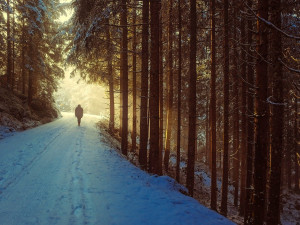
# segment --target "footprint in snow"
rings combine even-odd
[[[72,212],[72,215],[79,216],[83,213],[82,212],[85,208],[85,206],[83,205],[79,205],[75,207]]]

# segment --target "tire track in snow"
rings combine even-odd
[[[97,132],[95,125],[93,125],[92,129],[88,129],[86,136],[83,140],[83,143],[85,147],[82,158],[83,162],[86,162],[82,166],[82,170],[85,175],[85,185],[86,189],[85,191],[87,199],[86,200],[88,204],[86,208],[88,221],[90,225],[101,224],[115,224],[115,217],[111,214],[113,214],[113,210],[111,207],[111,199],[107,197],[107,192],[110,192],[106,188],[107,181],[106,176],[106,171],[111,169],[114,170],[114,167],[107,167],[102,165],[110,165],[111,158],[109,156],[105,157],[106,151],[102,149],[99,151],[98,145],[99,141],[99,135],[95,136],[91,134]]]
[[[86,220],[86,205],[85,189],[82,171],[81,170],[81,162],[83,149],[83,145],[82,143],[85,133],[85,129],[87,129],[83,127],[79,127],[80,131],[80,133],[78,137],[77,137],[75,154],[72,154],[72,158],[71,173],[72,174],[71,179],[69,186],[69,199],[71,204],[71,210],[70,215],[71,215],[69,223],[71,225],[77,224],[84,225],[89,223]]]

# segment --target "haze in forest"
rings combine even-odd
[[[89,84],[80,78],[80,75],[78,74],[71,78],[70,76],[71,68],[67,68],[65,72],[65,77],[62,81],[61,79],[58,90],[54,95],[55,100],[56,104],[60,111],[67,112],[73,112],[76,106],[80,103],[83,108],[85,113],[97,115],[104,115],[108,108],[109,103],[106,96],[106,88],[102,86],[95,84]]]
[[[106,95],[106,88],[102,86],[95,84],[89,84],[81,78],[79,73],[71,77],[71,73],[74,68],[67,66],[65,69],[65,76],[63,80],[60,80],[58,89],[54,96],[56,104],[59,110],[65,112],[73,112],[75,107],[79,104],[84,108],[84,112],[89,114],[100,115],[104,115],[107,110],[109,102]],[[64,23],[68,21],[71,17],[73,13],[73,9],[68,9],[65,14],[62,14],[59,19],[59,23]],[[70,3],[70,0],[61,0],[60,3]]]

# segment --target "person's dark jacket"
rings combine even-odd
[[[75,110],[75,116],[78,118],[82,118],[83,116],[83,108],[79,105],[78,105]]]

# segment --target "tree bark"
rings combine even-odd
[[[33,39],[33,34],[29,34],[29,49],[32,49],[29,52],[29,59],[30,67],[27,69],[29,70],[28,77],[28,90],[27,95],[28,105],[31,105],[32,100],[33,96],[33,74],[34,68],[33,70],[34,58],[33,60],[34,54]]]
[[[210,134],[211,162],[211,209],[217,211],[217,187],[216,154],[216,48],[215,25],[215,0],[211,0],[211,35],[211,67],[210,96]]]
[[[150,14],[151,20],[150,24],[151,32],[151,45],[150,49],[151,53],[150,60],[151,64],[150,69],[150,101],[149,105],[150,111],[150,155],[149,172],[157,174],[159,173],[159,123],[159,67],[159,42],[160,12],[160,0],[155,1],[150,1]]]
[[[285,149],[286,153],[285,162],[286,166],[285,167],[285,172],[287,187],[290,191],[292,188],[292,166],[292,162],[291,164],[292,159],[291,155],[293,151],[292,150],[292,140],[291,135],[289,135],[291,131],[291,129],[289,125],[290,115],[290,110],[289,105],[291,104],[291,100],[289,100],[289,95],[290,94],[286,95],[288,104],[287,103],[287,108],[285,113],[286,129],[286,138]]]
[[[26,89],[25,90],[26,86],[26,76],[25,59],[26,44],[25,37],[26,37],[25,34],[25,19],[23,15],[22,20],[22,49],[21,58],[22,62],[21,60],[22,77],[22,94],[25,95]],[[24,0],[23,0],[22,5],[24,5]]]
[[[281,34],[277,30],[273,29],[271,32],[270,48],[272,64],[270,68],[273,80],[272,89],[273,87],[272,94],[274,104],[272,104],[272,119],[271,124],[272,128],[271,151],[271,171],[270,180],[269,201],[267,221],[267,225],[280,224],[280,208],[281,196],[280,198],[281,190],[281,167],[283,152],[283,129],[284,107],[283,100],[284,102],[283,91],[283,81],[282,64],[277,60],[282,58],[282,41]],[[270,19],[272,23],[280,29],[281,29],[281,0],[270,0],[270,11],[271,15]]]
[[[208,169],[211,170],[211,159],[210,142],[210,127],[209,129],[210,123],[210,91],[208,86],[207,85],[206,92],[206,120],[205,125],[206,123],[206,152],[205,157],[206,157],[205,161],[206,165],[210,168]]]
[[[163,64],[163,28],[162,23],[163,25],[162,17],[163,19],[162,13],[160,13],[160,18],[159,37],[159,75],[160,73],[159,80],[159,94],[160,92],[159,99],[159,118],[160,116],[159,125],[159,156],[158,175],[162,175],[162,170],[163,164],[162,166],[163,156],[164,142],[163,138],[164,128],[164,113],[163,108],[164,110],[163,91],[164,93],[163,82],[164,78],[163,71],[164,71]],[[160,12],[162,9],[162,5],[160,0]]]
[[[223,165],[222,188],[221,210],[221,214],[227,217],[227,212],[228,190],[228,173],[229,169],[228,160],[228,153],[229,137],[228,132],[229,134],[229,109],[228,105],[229,99],[229,54],[228,23],[228,0],[223,0],[224,6],[224,13],[223,11],[224,19],[224,69],[223,67],[224,77],[223,85],[224,91],[223,89],[224,95],[224,103],[223,108],[224,112],[223,117],[224,115],[223,123],[224,127],[223,128]]]
[[[149,52],[148,48],[149,30],[149,0],[143,0],[143,7],[142,12],[143,16],[142,39],[142,62],[141,85],[141,94],[140,125],[140,141],[139,162],[143,169],[147,169],[147,154],[148,132],[148,68]]]
[[[268,93],[268,65],[266,61],[268,53],[268,40],[267,25],[263,22],[261,20],[257,20],[257,28],[258,32],[257,39],[257,48],[258,58],[256,62],[256,84],[257,88],[255,106],[255,110],[256,116],[255,120],[256,132],[255,157],[254,167],[254,196],[253,215],[254,219],[253,223],[256,225],[261,225],[264,223],[265,207],[266,178],[268,146],[269,134],[269,123],[268,112],[269,108],[267,103]],[[264,0],[258,0],[258,16],[266,20],[268,19],[268,1]]]
[[[121,64],[122,76],[120,81],[122,84],[122,135],[121,146],[122,154],[127,155],[128,147],[128,51],[127,53],[128,47],[128,39],[127,34],[128,36],[127,21],[127,0],[122,0],[121,24],[122,28],[122,41]]]
[[[294,188],[295,192],[297,192],[298,193],[300,189],[299,184],[299,171],[300,155],[298,151],[298,129],[299,131],[298,122],[298,97],[295,96],[295,100],[294,105],[295,109],[294,120],[294,142],[293,140],[294,148],[294,157],[295,169],[294,184],[295,182]]]
[[[106,28],[106,37],[108,45],[108,58],[107,62],[108,70],[109,90],[110,100],[110,114],[109,125],[109,129],[112,133],[114,130],[115,125],[114,113],[115,109],[114,108],[114,79],[113,74],[112,55],[112,47],[110,31],[109,25],[107,25]],[[107,19],[106,23],[109,24],[109,19]]]
[[[13,11],[12,26],[13,26],[12,33],[12,49],[11,66],[11,90],[14,91],[14,88],[16,84],[15,61],[15,31],[16,27],[15,20],[15,0],[12,0],[12,7]]]
[[[248,93],[247,100],[247,115],[248,113],[247,122],[247,147],[246,170],[246,186],[245,201],[245,205],[244,224],[252,224],[252,214],[251,216],[252,206],[253,202],[251,197],[253,193],[252,187],[253,181],[253,160],[254,134],[254,98],[253,94],[254,78],[253,59],[251,49],[253,45],[252,40],[252,36],[253,24],[251,19],[248,19],[247,24],[247,38],[248,52],[248,56],[247,63],[248,61],[247,72],[247,78],[248,86],[247,95]],[[252,1],[248,0],[248,6],[252,8]]]
[[[239,158],[240,153],[239,148],[239,118],[240,120],[239,111],[239,82],[237,68],[237,61],[238,55],[237,46],[235,43],[234,46],[232,59],[233,61],[233,69],[232,69],[234,85],[233,90],[234,106],[233,131],[233,164],[234,172],[233,170],[234,190],[234,204],[237,208],[238,204],[239,182],[240,156]],[[233,41],[236,42],[237,40],[237,21],[236,23],[237,17],[237,7],[234,7],[233,28]]]
[[[172,114],[173,108],[172,110],[173,104],[173,26],[172,22],[173,18],[173,0],[169,0],[169,10],[168,39],[168,90],[167,115],[166,134],[166,138],[164,160],[164,166],[167,173],[168,171],[169,163],[170,147],[172,128],[172,120],[173,122]]]
[[[109,77],[109,86],[110,104],[110,114],[109,125],[109,129],[110,131],[114,131],[115,126],[114,117],[115,106],[114,105],[114,78],[112,72],[112,64],[110,60],[108,63],[108,73],[110,74]]]
[[[12,90],[12,51],[11,36],[11,32],[10,15],[10,0],[7,0],[7,72],[7,82],[6,84],[8,89]]]
[[[189,57],[190,63],[189,69],[190,74],[189,83],[189,125],[188,124],[189,129],[188,134],[188,153],[187,172],[186,185],[188,189],[191,196],[193,196],[194,182],[194,178],[195,156],[195,151],[196,117],[196,79],[197,75],[196,70],[196,48],[197,44],[196,40],[197,32],[197,23],[196,4],[196,0],[190,0],[190,59]]]
[[[181,157],[180,157],[181,137],[181,83],[182,63],[182,43],[181,45],[182,39],[182,23],[181,4],[181,0],[178,0],[178,83],[177,90],[178,94],[177,111],[177,147],[176,156],[177,154],[176,161],[176,181],[180,183],[180,163]]]
[[[246,146],[247,128],[247,120],[246,113],[247,113],[246,109],[247,105],[246,96],[246,86],[245,82],[246,78],[246,63],[245,51],[243,50],[243,46],[246,42],[245,40],[246,36],[245,31],[245,20],[242,16],[240,27],[241,31],[241,39],[240,41],[242,46],[241,53],[241,63],[242,61],[241,70],[241,77],[242,75],[241,84],[242,88],[241,93],[242,91],[241,102],[241,125],[242,129],[241,138],[241,157],[240,155],[241,161],[241,175],[240,196],[240,206],[239,210],[241,215],[243,216],[245,212],[245,204],[246,192],[245,188],[246,184],[246,160],[247,150]]]
[[[133,114],[132,129],[132,151],[135,152],[136,148],[136,136],[137,118],[136,107],[137,109],[136,102],[136,91],[137,93],[136,86],[136,82],[137,84],[136,78],[137,58],[136,47],[137,49],[137,44],[136,25],[135,27],[136,21],[136,9],[133,9],[133,25],[134,25],[133,29],[133,33],[132,54],[132,76],[133,74],[132,86],[133,90],[132,93],[133,100],[132,105]],[[136,5],[136,0],[134,1],[134,5]]]

